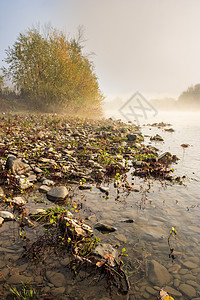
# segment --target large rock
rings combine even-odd
[[[5,168],[9,170],[11,170],[11,172],[15,175],[21,175],[25,174],[31,170],[30,166],[29,165],[25,163],[13,156],[9,156],[7,159]]]
[[[55,187],[51,189],[51,190],[47,192],[47,198],[52,201],[61,201],[65,199],[68,195],[68,189],[64,186],[58,186],[60,187]]]
[[[155,260],[151,260],[149,264],[149,280],[154,284],[159,286],[163,286],[167,284],[171,281],[171,276],[165,267],[156,261]]]

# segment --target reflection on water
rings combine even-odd
[[[102,241],[114,244],[118,243],[125,248],[128,254],[126,265],[131,284],[130,299],[153,299],[161,288],[166,286],[170,294],[177,300],[200,298],[200,259],[199,244],[200,224],[199,220],[200,210],[199,206],[200,184],[199,152],[200,142],[199,135],[200,129],[199,114],[168,113],[164,115],[159,113],[155,120],[148,120],[148,123],[163,121],[171,123],[175,132],[168,132],[161,128],[146,126],[142,126],[141,130],[145,136],[145,145],[150,143],[160,149],[160,152],[168,151],[178,156],[180,160],[174,166],[176,176],[187,176],[183,185],[164,183],[157,181],[144,181],[140,178],[134,177],[134,184],[141,192],[132,192],[128,194],[121,190],[118,198],[116,191],[111,183],[109,198],[105,197],[94,185],[91,191],[76,191],[74,200],[79,200],[83,207],[82,211],[83,217],[90,217],[87,223],[93,225],[98,221],[106,221],[106,223],[117,227],[117,231],[107,235],[96,232]],[[22,242],[19,238],[18,228],[15,222],[4,223],[1,232],[0,251],[1,255],[0,270],[9,283],[15,283],[15,275],[20,275],[20,280],[27,278],[38,284],[48,293],[49,291],[54,295],[62,295],[61,299],[97,299],[107,299],[108,293],[104,287],[104,283],[91,279],[80,280],[87,277],[83,274],[74,281],[70,272],[66,267],[68,261],[66,257],[48,257],[48,264],[40,265],[29,264],[27,260],[22,258],[23,249]],[[169,257],[170,252],[168,241],[170,229],[177,225],[177,235],[171,238],[170,244],[173,249],[175,260]],[[164,138],[164,142],[150,142],[150,137],[157,133]],[[114,299],[126,299],[126,296],[116,295]],[[184,149],[180,145],[186,142],[190,147]],[[129,183],[132,178],[130,169],[128,176]],[[133,223],[125,222],[126,219],[133,220]],[[1,276],[0,280],[3,284],[4,280]],[[58,281],[53,280],[57,275]]]

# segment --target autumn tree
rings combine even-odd
[[[81,40],[81,32],[79,31],[78,38],[67,39],[64,33],[55,29],[51,28],[47,34],[41,34],[37,28],[29,29],[24,33],[20,33],[14,45],[6,50],[6,56],[5,60],[7,67],[2,67],[3,76],[11,81],[14,86],[23,99],[36,108],[45,111],[58,111],[63,109],[72,111],[76,113],[82,112],[86,114],[91,113],[96,115],[101,114],[101,104],[104,98],[99,88],[98,82],[93,63],[89,60],[88,55],[83,55]]]

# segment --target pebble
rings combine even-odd
[[[4,218],[0,217],[0,226],[3,224],[4,220]]]

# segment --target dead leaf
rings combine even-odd
[[[101,267],[106,263],[103,261],[98,261],[96,264],[96,266],[100,268]]]

